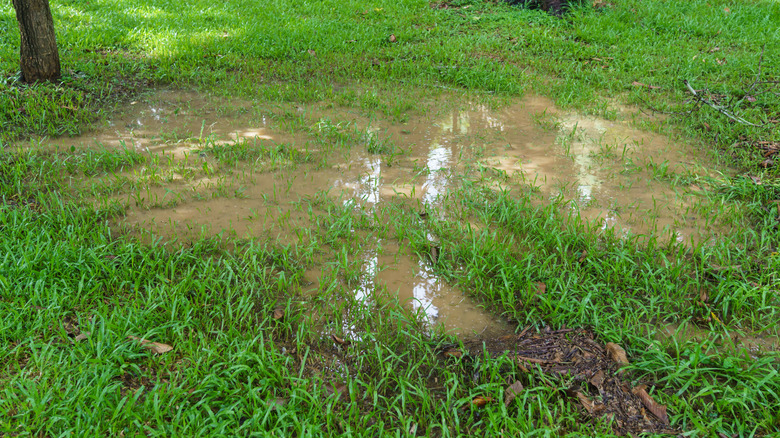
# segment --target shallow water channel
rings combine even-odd
[[[156,234],[168,238],[200,233],[272,238],[288,244],[298,241],[296,231],[309,225],[307,216],[292,206],[300,197],[320,195],[356,204],[367,211],[399,198],[409,200],[432,212],[441,208],[442,196],[457,186],[465,173],[487,175],[487,185],[497,190],[526,190],[533,184],[548,199],[566,199],[571,213],[620,233],[653,234],[687,242],[710,238],[714,225],[701,207],[696,188],[669,183],[676,174],[691,178],[708,172],[705,160],[685,145],[660,135],[636,129],[626,121],[602,119],[559,110],[546,98],[531,96],[499,109],[455,99],[400,124],[324,104],[303,107],[262,105],[244,101],[228,101],[190,93],[163,91],[125,107],[105,128],[79,137],[52,141],[58,148],[122,147],[157,156],[153,163],[119,176],[142,184],[142,189],[115,197],[129,206],[122,226],[150,229]],[[363,282],[351,288],[358,297],[380,288],[399,295],[400,300],[425,311],[428,320],[460,334],[479,333],[501,326],[501,320],[480,308],[471,298],[439,279],[427,261],[402,250],[397,242],[380,242],[363,251]],[[245,141],[249,146],[265,142],[288,145],[316,157],[314,162],[290,166],[270,162],[254,163],[263,169],[241,168],[228,169],[203,151],[206,139],[213,144]],[[365,144],[345,148],[327,148],[322,140],[350,134]],[[317,285],[317,267],[307,271],[308,281]]]

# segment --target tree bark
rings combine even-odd
[[[23,82],[31,83],[41,81],[47,81],[59,79],[61,74],[61,69],[53,21],[48,0],[12,0],[19,26],[21,36],[20,61]]]

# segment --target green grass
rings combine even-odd
[[[129,209],[164,209],[215,198],[241,198],[242,188],[262,173],[328,168],[330,158],[356,147],[391,162],[404,154],[403,139],[363,128],[363,122],[306,113],[309,104],[345,109],[368,124],[379,118],[400,125],[433,109],[428,104],[444,89],[497,105],[531,91],[545,94],[562,106],[615,119],[619,103],[681,112],[692,108],[684,79],[715,94],[739,116],[751,121],[780,118],[777,84],[750,84],[778,80],[780,5],[775,1],[621,1],[609,8],[578,7],[562,18],[499,3],[470,1],[430,4],[422,1],[318,2],[67,2],[52,3],[64,74],[62,83],[29,85],[18,83],[18,32],[0,33],[0,309],[0,434],[28,436],[92,435],[423,436],[609,436],[610,424],[590,421],[565,395],[572,378],[522,372],[508,357],[441,358],[439,348],[459,340],[425,328],[422,317],[381,292],[359,301],[351,289],[362,280],[365,251],[391,241],[413,256],[428,261],[432,234],[441,248],[432,269],[493,312],[523,327],[592,327],[602,342],[618,342],[629,352],[631,383],[649,383],[656,400],[669,408],[672,425],[692,436],[772,436],[780,426],[780,381],[777,351],[754,357],[733,346],[732,336],[778,336],[780,248],[777,166],[761,169],[757,141],[778,141],[778,124],[754,127],[739,124],[706,106],[689,115],[670,116],[667,123],[638,118],[634,122],[699,145],[735,168],[726,178],[698,178],[661,160],[623,163],[628,173],[646,170],[657,180],[675,187],[702,186],[702,218],[726,221],[730,233],[686,248],[660,236],[623,238],[577,219],[562,198],[542,199],[538,187],[513,195],[483,189],[483,183],[507,177],[469,169],[460,176],[463,185],[443,198],[445,215],[424,220],[404,200],[367,209],[320,192],[283,205],[277,198],[293,183],[287,179],[265,196],[264,205],[290,209],[272,220],[297,239],[289,244],[275,238],[276,229],[255,237],[190,233],[170,240],[118,225]],[[40,146],[40,137],[74,135],[89,130],[127,101],[159,86],[189,89],[268,104],[272,127],[307,139],[301,144],[223,140],[200,133],[159,132],[159,142],[196,141],[188,160],[100,146],[54,150]],[[707,340],[662,342],[653,338],[666,324],[684,322],[709,330]],[[509,407],[497,402],[481,410],[465,409],[476,395],[501,399],[511,379],[522,379],[526,389]],[[172,353],[153,354],[128,335],[172,345]],[[544,111],[533,116],[540,128],[556,132],[560,121]],[[0,29],[16,29],[13,8],[0,4]],[[217,181],[207,187],[168,187],[176,179]],[[315,267],[320,274],[313,294],[306,273]],[[331,334],[349,339],[349,347],[332,341]],[[606,145],[602,159],[621,155]],[[292,221],[292,212],[302,217],[307,227]],[[226,103],[224,117],[239,111]]]
[[[224,94],[303,102],[331,99],[359,99],[362,106],[374,107],[402,118],[405,105],[368,93],[360,95],[335,89],[334,84],[398,82],[422,85],[445,85],[515,96],[533,88],[551,96],[559,105],[587,107],[596,112],[610,111],[605,96],[617,96],[630,103],[672,110],[688,110],[690,97],[682,80],[732,100],[734,112],[752,122],[777,118],[778,98],[770,83],[749,88],[753,80],[776,81],[778,52],[780,5],[772,1],[733,3],[701,0],[678,4],[671,2],[626,1],[605,9],[577,8],[563,20],[517,7],[473,1],[456,3],[459,7],[440,9],[421,1],[387,2],[264,3],[248,2],[180,4],[162,1],[126,5],[120,2],[62,2],[52,5],[65,74],[62,84],[25,87],[16,82],[18,33],[6,32],[0,42],[0,76],[5,77],[1,104],[4,141],[32,134],[49,135],[75,134],[85,128],[95,109],[103,110],[137,92],[147,84],[166,84],[217,90]],[[725,149],[751,168],[758,152],[750,147],[730,148],[742,135],[754,141],[777,139],[777,123],[757,128],[737,124],[706,106],[690,116],[675,117],[683,129]],[[0,24],[9,30],[16,27],[12,8],[5,4],[0,11]],[[662,88],[658,90],[632,86],[634,81]],[[235,20],[238,11],[254,20]]]

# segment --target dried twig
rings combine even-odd
[[[705,98],[699,94],[697,92],[691,85],[688,80],[684,80],[683,82],[694,97],[700,102],[709,106],[727,117],[735,122],[750,126],[759,127],[766,125],[766,123],[762,124],[755,124],[732,114],[722,106],[717,105],[713,102]]]

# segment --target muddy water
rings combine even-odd
[[[440,325],[446,330],[463,336],[491,334],[506,331],[507,325],[500,318],[492,316],[483,309],[475,305],[474,301],[455,288],[440,279],[435,273],[427,260],[413,258],[403,254],[396,243],[377,245],[381,250],[373,250],[365,254],[363,270],[366,274],[365,279],[356,290],[356,294],[367,298],[377,290],[395,294],[402,303],[406,303],[421,314],[432,325]]]
[[[129,179],[153,181],[142,194],[126,195],[124,200],[130,206],[124,225],[153,229],[155,233],[184,239],[201,233],[274,238],[285,244],[303,241],[311,220],[299,201],[321,195],[360,205],[366,212],[391,200],[408,199],[436,213],[447,191],[457,186],[464,174],[475,169],[490,170],[497,176],[487,185],[524,194],[529,183],[538,187],[549,198],[561,196],[568,201],[572,213],[622,233],[668,233],[682,242],[703,236],[695,210],[696,196],[673,189],[663,178],[666,172],[702,171],[692,166],[687,148],[664,137],[635,129],[626,124],[557,111],[550,100],[532,96],[496,112],[484,106],[450,103],[427,115],[400,125],[368,119],[349,110],[291,107],[281,109],[239,101],[221,101],[190,93],[164,91],[129,106],[104,129],[80,138],[58,140],[58,146],[88,147],[96,144],[125,147],[163,157],[176,169],[153,180],[154,164],[134,171]],[[359,296],[375,289],[385,289],[426,314],[429,321],[465,335],[500,326],[500,322],[455,288],[440,280],[424,260],[403,253],[391,242],[383,242],[384,251],[370,250],[363,254],[364,282],[352,292]],[[258,163],[225,169],[208,154],[199,153],[206,138],[224,143],[244,139],[251,144],[287,143],[315,154],[315,163],[290,166],[269,166]],[[364,144],[330,151],[326,143],[314,141],[324,123],[334,121],[395,145],[395,153],[370,154]]]

